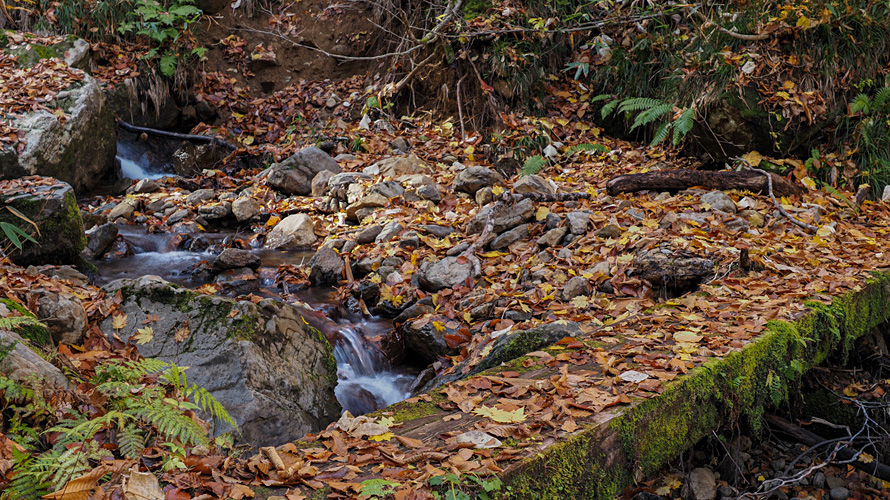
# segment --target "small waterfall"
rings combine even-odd
[[[367,340],[358,328],[351,326],[344,326],[340,331],[334,346],[334,355],[337,363],[339,381],[335,391],[337,397],[344,409],[356,415],[367,413],[403,400],[410,396],[408,387],[412,381],[412,377],[391,371],[382,353],[376,346]]]

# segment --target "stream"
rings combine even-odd
[[[393,328],[391,320],[377,317],[366,318],[349,310],[338,300],[334,289],[306,288],[284,295],[275,286],[275,275],[280,264],[304,264],[315,252],[278,251],[259,248],[250,250],[261,259],[261,266],[257,272],[260,281],[258,295],[284,301],[295,300],[302,306],[311,308],[331,324],[324,331],[337,331],[332,342],[338,369],[338,382],[335,393],[342,407],[355,415],[367,413],[403,400],[410,396],[409,387],[416,375],[408,370],[392,366],[372,339],[381,337]],[[92,261],[99,269],[96,283],[100,286],[121,278],[135,279],[145,275],[157,275],[170,282],[188,288],[196,288],[210,281],[192,272],[203,262],[210,262],[229,240],[235,237],[235,232],[207,232],[199,234],[206,239],[207,251],[185,251],[176,249],[176,234],[163,232],[149,233],[143,225],[118,225],[119,237],[126,241],[132,253],[122,257]],[[133,179],[156,178],[167,176],[157,165],[148,165],[144,155],[127,145],[119,144],[118,155],[123,176]]]

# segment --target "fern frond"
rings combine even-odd
[[[539,155],[530,157],[526,160],[520,172],[520,176],[525,176],[537,174],[546,164],[547,160],[542,156]]]
[[[621,101],[617,100],[613,100],[605,104],[601,110],[601,117],[604,119],[614,112],[617,107]]]
[[[567,156],[579,151],[606,153],[610,151],[610,148],[607,147],[600,144],[592,143],[583,143],[570,147],[567,151]]]
[[[120,428],[118,435],[118,448],[123,456],[130,459],[136,459],[140,457],[145,448],[145,438],[143,434],[136,426],[130,424],[126,424]]]
[[[647,109],[639,113],[635,118],[630,130],[632,131],[638,127],[648,125],[673,110],[673,104],[662,104],[657,106]]]
[[[0,493],[0,500],[15,500],[29,498],[39,498],[49,491],[50,485],[44,472],[35,469],[35,457],[26,451],[19,451],[16,447],[12,447],[12,452],[14,465],[10,482],[5,487],[2,493]]]
[[[682,140],[692,129],[694,125],[695,111],[693,108],[686,108],[677,119],[672,122],[674,130],[672,142],[676,147]]]
[[[673,122],[665,122],[659,126],[656,130],[652,140],[650,143],[650,146],[654,146],[660,143],[665,140],[668,136],[672,127]]]
[[[854,98],[850,105],[850,110],[852,114],[853,114],[861,111],[868,115],[871,101],[867,94],[861,93]]]
[[[881,89],[875,96],[873,101],[875,109],[881,109],[886,104],[890,103],[890,85]]]
[[[629,98],[622,101],[618,109],[623,113],[629,113],[651,109],[664,104],[662,101],[656,99],[639,97],[635,98]]]
[[[204,411],[218,421],[223,422],[229,425],[237,431],[238,427],[236,423],[226,409],[210,392],[203,388],[193,384],[191,390],[190,399]]]
[[[590,99],[590,102],[597,102],[612,98],[614,96],[611,94],[600,94]]]
[[[149,404],[140,406],[133,409],[133,415],[146,423],[155,427],[162,438],[167,441],[177,440],[186,445],[202,444],[206,445],[209,441],[201,427],[192,419],[166,405],[161,405],[156,403],[156,405]]]

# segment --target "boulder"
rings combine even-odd
[[[66,89],[60,92],[48,107],[58,107],[64,111],[66,118],[63,124],[50,110],[42,109],[11,118],[10,125],[25,141],[23,149],[19,152],[15,146],[0,146],[0,178],[11,179],[31,175],[53,177],[68,183],[78,191],[91,189],[115,163],[116,141],[116,129],[113,114],[97,81],[85,74],[82,81],[73,83]]]
[[[477,191],[485,187],[490,187],[504,182],[503,176],[494,170],[484,167],[478,166],[474,166],[461,171],[455,178],[453,185],[453,190],[464,192],[470,194],[471,196],[475,195]]]
[[[260,258],[256,255],[246,250],[231,248],[227,248],[220,253],[214,260],[212,264],[213,270],[218,272],[231,269],[248,268],[255,270],[259,268],[261,264]]]
[[[421,266],[421,272],[419,278],[419,283],[424,290],[431,292],[436,292],[440,290],[453,287],[465,283],[467,279],[472,277],[474,274],[473,264],[466,259],[462,259],[459,257],[447,257],[435,263],[426,263]]]
[[[251,293],[256,293],[259,289],[259,282],[258,277],[254,270],[248,267],[228,269],[221,272],[215,277],[214,282],[220,285],[227,294],[233,296],[247,295]]]
[[[735,202],[725,193],[722,191],[711,191],[701,196],[701,202],[710,206],[711,209],[718,210],[729,213],[736,213],[737,209]]]
[[[266,238],[265,247],[275,249],[283,250],[304,249],[309,247],[317,241],[317,237],[314,232],[314,224],[310,216],[306,214],[293,214],[280,221],[272,230]]]
[[[51,45],[40,45],[29,41],[22,44],[12,44],[5,48],[4,52],[17,58],[19,67],[26,68],[37,64],[40,60],[52,57],[62,60],[69,66],[86,72],[90,72],[90,54],[91,48],[89,43],[82,39],[70,35],[63,38],[58,42]]]
[[[552,194],[556,192],[556,185],[551,181],[546,180],[539,176],[535,175],[527,175],[529,176],[524,176],[514,183],[513,188],[513,193],[529,193]]]
[[[399,337],[403,340],[405,349],[418,355],[427,362],[433,362],[442,357],[455,354],[457,349],[449,346],[445,338],[448,334],[455,334],[456,330],[447,326],[450,320],[444,316],[425,314],[424,316],[406,321],[398,326]]]
[[[311,182],[311,195],[314,197],[321,197],[326,196],[330,188],[329,183],[330,179],[336,174],[332,171],[328,170],[322,170],[314,176]]]
[[[589,223],[590,215],[585,212],[576,211],[566,214],[566,221],[570,232],[574,235],[582,235],[586,234]]]
[[[312,257],[308,263],[310,270],[309,280],[315,286],[335,286],[342,277],[345,265],[343,258],[332,248],[328,247],[323,247]]]
[[[529,238],[529,224],[520,224],[520,225],[499,235],[490,243],[489,248],[493,250],[498,250],[506,248],[518,241]]]
[[[340,407],[333,392],[337,381],[336,366],[330,345],[321,333],[307,327],[297,308],[267,298],[255,304],[248,301],[240,302],[198,294],[166,282],[154,275],[134,280],[119,280],[104,287],[110,295],[120,291],[123,299],[119,309],[126,315],[126,326],[114,330],[111,316],[99,326],[109,338],[114,335],[126,342],[143,329],[141,343],[136,344],[139,354],[189,367],[187,380],[205,388],[219,400],[238,424],[243,441],[255,446],[269,446],[296,439],[308,432],[318,431],[339,417]],[[212,431],[217,435],[230,430],[224,423],[216,422]],[[151,328],[151,333],[146,337],[145,328]]]
[[[386,177],[395,178],[406,175],[430,173],[430,168],[426,165],[415,155],[395,157],[384,159],[371,166],[372,171],[376,170],[378,174]]]
[[[99,258],[107,252],[117,238],[118,232],[117,226],[111,223],[107,223],[100,226],[94,227],[91,231],[87,233],[87,242],[85,254],[90,258]]]
[[[282,162],[273,165],[266,179],[266,183],[271,187],[287,194],[294,194],[303,196],[310,195],[312,191],[312,181],[319,172],[326,170],[336,174],[341,172],[336,162],[327,153],[316,147],[312,146],[302,150]]]
[[[162,187],[158,182],[151,179],[140,179],[135,185],[132,189],[132,192],[140,194],[143,193],[150,193],[158,191]]]
[[[8,255],[12,261],[21,266],[49,264],[68,264],[79,265],[83,263],[81,253],[87,244],[80,213],[73,189],[66,183],[49,178],[27,180],[0,181],[0,221],[15,225],[32,234],[39,244],[24,241],[22,250],[12,248]],[[19,211],[35,223],[39,229],[39,233],[34,230],[32,226],[3,207],[9,206]]]
[[[37,317],[46,324],[56,344],[62,344],[77,345],[82,343],[87,324],[87,315],[83,304],[76,296],[50,292],[44,292],[38,300],[38,306]]]
[[[12,331],[0,330],[0,352],[5,352],[5,356],[0,357],[0,372],[10,379],[20,383],[36,382],[38,384],[45,384],[46,388],[59,389],[70,389],[74,387],[60,370],[45,360],[28,346],[27,341]]]
[[[501,203],[486,205],[474,218],[468,225],[467,230],[468,235],[476,234],[482,232],[490,216],[493,220],[493,233],[498,234],[515,227],[523,223],[529,222],[535,215],[535,206],[531,199],[523,199],[511,205]]]
[[[248,196],[243,196],[236,199],[232,204],[232,211],[238,221],[241,222],[250,220],[259,215],[262,211],[262,206],[259,201],[252,197]]]

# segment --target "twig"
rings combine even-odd
[[[187,141],[197,143],[208,144],[212,144],[220,146],[231,151],[239,149],[239,146],[223,140],[217,137],[192,134],[184,134],[155,129],[146,127],[141,127],[130,124],[122,120],[118,120],[118,126],[126,131],[134,133],[144,133],[150,135]]]
[[[752,35],[739,33],[725,28],[713,22],[696,8],[691,11],[691,13],[699,17],[704,23],[704,27],[714,26],[721,32],[731,37],[742,40],[751,41],[767,40],[772,35],[766,34]]]
[[[772,175],[766,171],[758,168],[752,167],[748,161],[739,157],[735,157],[734,159],[743,163],[745,168],[751,171],[757,172],[766,176],[768,184],[768,193],[774,205],[782,215],[788,219],[794,224],[810,232],[817,232],[818,228],[810,224],[800,221],[790,214],[783,208],[774,195],[773,188]]]
[[[465,130],[463,114],[462,110],[461,91],[461,85],[463,81],[467,75],[466,74],[460,78],[456,84],[457,102],[459,118],[461,130],[461,140],[465,141],[467,137]]]

